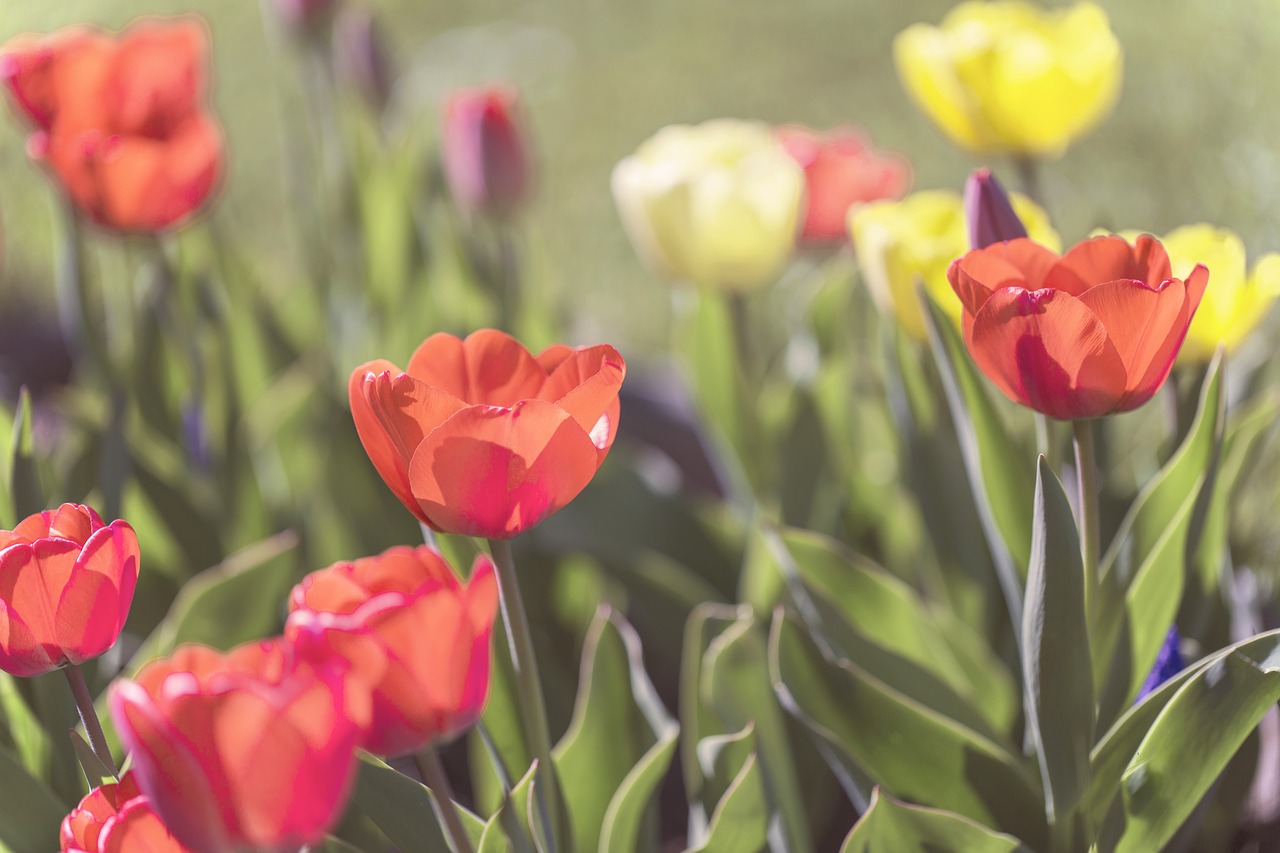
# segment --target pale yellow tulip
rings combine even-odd
[[[663,128],[615,167],[612,177],[613,193],[623,224],[638,254],[653,270],[667,277],[710,288],[747,292],[775,281],[793,253],[803,208],[805,181],[803,169],[786,153],[767,124],[720,118],[696,126],[676,125]]]
[[[927,336],[924,315],[916,290],[916,281],[922,282],[929,295],[944,308],[959,327],[963,307],[949,284],[946,274],[949,264],[969,249],[961,194],[948,191],[933,190],[916,192],[899,201],[879,201],[860,206],[851,211],[849,221],[858,262],[864,281],[882,313],[893,316],[908,335],[921,341]],[[1022,194],[1010,193],[1010,199],[1030,238],[1056,251],[1062,248],[1059,237],[1041,208]]]
[[[958,5],[936,26],[916,23],[898,35],[893,45],[896,65],[904,87],[923,112],[955,143],[975,153],[1008,153],[1031,156],[1060,156],[1072,141],[1093,128],[1112,108],[1118,95],[1122,71],[1122,51],[1102,9],[1090,1],[1059,10],[1046,10],[1022,0],[982,0]]]

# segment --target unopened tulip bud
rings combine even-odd
[[[339,0],[276,0],[276,8],[281,19],[287,27],[298,33],[313,32],[320,30],[330,21],[335,10],[339,4]]]
[[[1028,231],[1014,210],[1009,197],[1000,183],[989,169],[982,168],[974,171],[966,182],[964,194],[964,208],[970,249],[984,248],[994,243],[1028,237]]]
[[[394,76],[382,34],[372,14],[366,9],[350,6],[338,17],[333,34],[334,66],[339,76],[351,85],[375,111],[382,112],[390,97]]]
[[[521,116],[519,97],[515,90],[506,86],[497,85],[476,89],[458,90],[449,100],[445,108],[442,153],[445,175],[455,202],[468,212],[495,217],[505,217],[517,211],[527,199],[531,183],[531,160]]]

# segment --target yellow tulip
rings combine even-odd
[[[667,277],[717,289],[745,291],[762,287],[776,280],[793,253],[803,206],[805,184],[804,171],[784,150],[767,124],[720,118],[694,126],[678,125],[663,128],[613,169],[612,188],[621,219],[635,249],[650,268]]]
[[[969,249],[962,197],[956,192],[931,190],[916,192],[899,201],[879,201],[860,206],[851,211],[849,222],[858,262],[864,281],[882,312],[895,317],[905,332],[915,339],[925,340],[926,330],[923,309],[916,292],[916,281],[922,282],[929,295],[949,312],[958,328],[962,313],[962,305],[949,284],[946,273],[950,263]],[[1027,229],[1029,237],[1056,251],[1061,249],[1059,236],[1050,225],[1044,211],[1027,197],[1011,192],[1010,199],[1015,211]]]
[[[1066,9],[1048,11],[1021,0],[963,2],[947,15],[939,27],[916,23],[898,35],[893,46],[897,69],[907,93],[953,142],[975,153],[1008,153],[1033,156],[1060,156],[1072,141],[1091,129],[1114,107],[1122,74],[1122,51],[1102,9],[1090,2],[1079,2]]]
[[[1177,359],[1181,364],[1201,364],[1209,361],[1220,344],[1229,351],[1237,347],[1262,321],[1280,293],[1280,254],[1270,253],[1258,258],[1250,272],[1246,273],[1246,251],[1242,240],[1235,232],[1203,223],[1180,227],[1159,238],[1169,256],[1173,277],[1185,277],[1198,262],[1204,264],[1210,272],[1210,280]],[[1119,233],[1130,241],[1143,231],[1124,231]]]

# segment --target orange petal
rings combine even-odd
[[[1127,377],[1124,397],[1117,405],[1119,410],[1128,410],[1144,403],[1158,390],[1170,371],[1190,322],[1185,287],[1178,279],[1167,281],[1156,289],[1138,281],[1123,279],[1094,286],[1078,297],[1104,325],[1125,366]]]
[[[1160,243],[1149,235],[1141,235],[1134,246],[1118,236],[1108,235],[1085,240],[1071,248],[1045,280],[1044,286],[1060,289],[1078,296],[1091,287],[1111,281],[1126,279],[1144,282],[1154,287],[1171,277],[1170,264],[1167,254]]]
[[[13,675],[21,677],[30,677],[53,671],[65,662],[60,648],[51,642],[37,637],[17,612],[12,609],[4,599],[0,597],[0,669]]]
[[[160,138],[167,136],[202,107],[206,87],[208,35],[207,28],[202,19],[189,17],[181,20],[139,22],[120,35],[119,48],[105,93],[117,132]]]
[[[572,500],[593,477],[601,457],[585,431],[561,408],[543,400],[526,400],[510,408],[474,406],[460,411],[422,440],[410,464],[410,479],[415,499],[438,530],[490,538],[509,538],[533,526]]]
[[[992,293],[1006,287],[1020,287],[1030,291],[1039,289],[1046,274],[1058,260],[1058,256],[1050,250],[1029,239],[1021,238],[970,251],[950,265],[947,274],[953,289],[969,313],[976,314]]]
[[[1054,289],[1029,292],[1015,287],[994,292],[975,317],[968,346],[975,360],[991,380],[1012,400],[1060,420],[1091,418],[1111,413],[1125,392],[1125,368],[1102,323],[1078,299]]]
[[[617,428],[617,416],[606,418],[602,429],[596,430],[602,417],[615,409],[619,390],[625,376],[626,366],[620,354],[611,346],[601,345],[578,350],[563,360],[547,378],[537,397],[555,403],[568,412],[589,435],[602,451],[610,447]]]
[[[128,802],[106,829],[95,848],[102,853],[189,853],[188,849],[175,839],[144,797]]]
[[[461,341],[450,335],[439,333],[431,336],[414,352],[406,372],[427,384],[441,389],[469,404],[509,406],[520,400],[535,397],[545,378],[546,372],[532,355],[516,340],[503,332],[491,329],[481,329]]]

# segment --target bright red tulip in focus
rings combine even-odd
[[[1143,234],[1133,246],[1115,235],[1083,241],[1061,256],[1028,239],[1017,239],[970,252],[951,264],[947,277],[964,306],[963,324],[968,348],[976,362],[1010,399],[1060,420],[1086,419],[1132,410],[1151,398],[1167,378],[1208,281],[1209,271],[1199,264],[1185,281],[1172,277],[1168,256],[1158,240]]]
[[[488,694],[490,679],[490,637],[499,599],[493,564],[486,555],[477,558],[468,584],[462,584],[439,552],[426,546],[414,548],[400,546],[376,556],[335,565],[307,576],[292,592],[286,636],[304,656],[315,659],[335,655],[350,661],[352,677],[363,679],[372,692],[371,725],[362,747],[380,756],[391,757],[412,753],[438,740],[449,739],[471,726],[479,717]]]
[[[442,156],[446,179],[455,202],[469,212],[500,218],[514,214],[527,200],[532,186],[532,160],[522,119],[520,101],[515,89],[500,84],[482,88],[459,90],[450,97],[445,107],[442,146]]]
[[[806,213],[801,235],[803,241],[813,243],[839,242],[848,239],[848,214],[851,207],[857,204],[884,199],[898,199],[905,194],[911,183],[911,167],[904,157],[877,151],[859,129],[845,127],[822,133],[798,126],[783,126],[776,129],[777,137],[787,152],[804,169],[807,187]]]
[[[208,29],[200,18],[144,19],[116,35],[85,27],[72,27],[47,36],[19,36],[0,47],[0,82],[34,129],[27,146],[30,156],[44,161],[79,209],[104,227],[125,231],[153,232],[176,225],[198,210],[211,193],[223,166],[223,136],[207,105],[208,71]]]
[[[0,669],[13,675],[28,677],[46,673],[68,664],[78,664],[105,653],[116,641],[128,615],[139,571],[139,549],[134,530],[122,519],[106,525],[92,508],[66,503],[57,509],[29,516],[12,531],[0,531]]]
[[[368,455],[385,482],[412,513],[436,531],[509,540],[565,506],[587,485],[606,456],[615,438],[619,413],[618,393],[626,371],[624,359],[611,345],[574,348],[556,344],[534,357],[516,340],[497,330],[480,330],[462,340],[442,332],[427,339],[413,355],[405,372],[383,359],[357,367],[349,382],[350,401],[356,428]]]
[[[301,847],[319,842],[341,817],[355,777],[355,751],[368,723],[368,693],[363,684],[348,679],[345,663],[334,660],[320,665],[299,659],[290,645],[278,639],[245,645],[226,653],[195,645],[181,646],[168,658],[146,665],[133,680],[118,680],[108,693],[112,719],[132,760],[138,785],[175,837],[197,853],[229,853],[246,850],[295,853]]]
[[[123,775],[119,782],[100,786],[84,797],[76,808],[62,822],[60,836],[62,853],[190,853],[189,849],[175,839],[151,807],[150,802],[137,786],[134,772]]]

